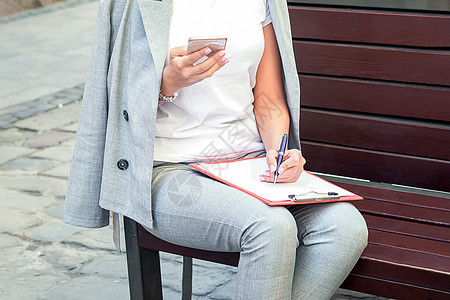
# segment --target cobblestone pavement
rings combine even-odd
[[[112,241],[112,228],[86,229],[69,226],[61,222],[65,194],[89,54],[98,2],[77,0],[47,7],[37,11],[0,20],[0,145],[0,299],[129,299],[125,255],[116,254]],[[195,299],[233,299],[236,272],[236,268],[194,260],[193,290]],[[182,262],[181,257],[162,253],[162,268],[165,299],[180,299]],[[340,290],[333,299],[383,299],[378,297]]]

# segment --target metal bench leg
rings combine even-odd
[[[192,294],[192,266],[193,260],[191,257],[187,257],[183,256],[183,263],[182,294],[182,300],[191,300]]]
[[[135,221],[124,216],[125,235],[126,241],[126,249],[128,269],[128,275],[131,300],[163,300],[159,253],[158,251],[140,248],[138,244],[137,231],[137,225]]]

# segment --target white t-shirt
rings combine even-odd
[[[200,161],[235,158],[247,153],[264,149],[257,127],[253,111],[253,89],[255,85],[257,68],[263,54],[264,44],[263,27],[271,22],[266,0],[230,0],[226,1],[206,0],[173,0],[168,46],[170,51],[173,47],[187,45],[188,37],[227,37],[227,44],[225,50],[229,63],[215,72],[213,76],[191,86],[178,90],[179,96],[171,103],[163,103],[158,109],[156,126],[154,159],[159,161],[180,162]],[[169,61],[169,55],[166,60],[166,66]]]

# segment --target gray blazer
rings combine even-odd
[[[159,88],[167,50],[167,43],[171,8],[169,0],[101,0],[99,10],[92,51],[73,156],[65,205],[64,222],[83,227],[100,227],[108,225],[110,211],[122,214],[131,218],[149,228],[153,228],[151,189],[155,127]],[[300,90],[292,46],[291,32],[286,0],[268,0],[273,25],[276,35],[282,60],[286,99],[290,112],[291,119],[289,148],[300,148],[299,133],[299,106]]]

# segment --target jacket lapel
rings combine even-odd
[[[147,38],[155,65],[158,78],[162,78],[162,72],[167,52],[167,46],[169,30],[171,9],[170,11],[170,0],[137,0],[141,14]]]

